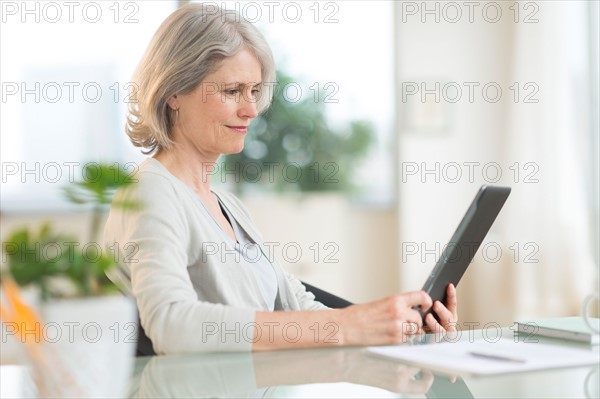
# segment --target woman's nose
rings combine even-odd
[[[245,95],[247,96],[242,96],[239,110],[238,112],[240,117],[251,118],[255,118],[258,114],[258,109],[257,104],[258,100],[256,96],[252,95]]]

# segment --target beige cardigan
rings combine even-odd
[[[112,209],[105,227],[104,244],[116,254],[120,264],[109,273],[109,278],[126,293],[134,296],[137,302],[142,326],[153,343],[154,351],[159,354],[218,351],[251,351],[255,327],[255,311],[268,310],[252,270],[239,264],[224,250],[233,251],[220,233],[219,226],[202,211],[200,202],[194,191],[175,177],[157,160],[149,158],[141,164],[136,176],[138,182],[132,187],[117,192],[114,201],[133,200],[143,201],[144,207],[139,211]],[[299,280],[284,271],[275,259],[274,264],[279,289],[274,310],[308,310],[327,309],[308,292]],[[248,213],[239,200],[231,194],[213,190],[239,223],[267,255],[262,238]]]

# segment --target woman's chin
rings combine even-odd
[[[234,154],[237,154],[243,151],[244,147],[244,143],[242,142],[241,144],[233,146],[226,152],[225,151],[224,155]]]

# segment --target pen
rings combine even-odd
[[[510,362],[521,363],[525,363],[527,362],[523,359],[515,358],[506,356],[476,352],[468,352],[469,355],[476,357],[483,358],[491,360],[505,361]]]

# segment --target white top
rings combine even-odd
[[[105,227],[105,243],[108,248],[116,244],[119,265],[110,271],[109,276],[123,291],[135,297],[144,330],[153,343],[154,352],[162,354],[208,351],[251,351],[256,311],[267,311],[271,308],[265,299],[254,271],[227,254],[235,250],[227,240],[220,227],[205,210],[194,191],[174,176],[157,160],[149,158],[141,164],[136,176],[137,184],[117,192],[113,201],[141,201],[144,205],[143,209],[135,211],[112,208]],[[275,259],[272,265],[276,278],[278,292],[275,299],[274,310],[307,310],[328,309],[307,292],[299,280],[283,270]],[[262,238],[246,210],[236,197],[226,192],[214,191],[233,218],[254,242],[266,253]]]
[[[239,255],[235,262],[244,262],[254,273],[265,302],[268,306],[270,311],[274,311],[275,302],[278,290],[276,273],[268,257],[243,229],[228,210],[226,206],[219,200],[219,204],[226,215],[231,224],[238,242],[233,242],[223,230],[223,234],[230,243],[235,249]]]

